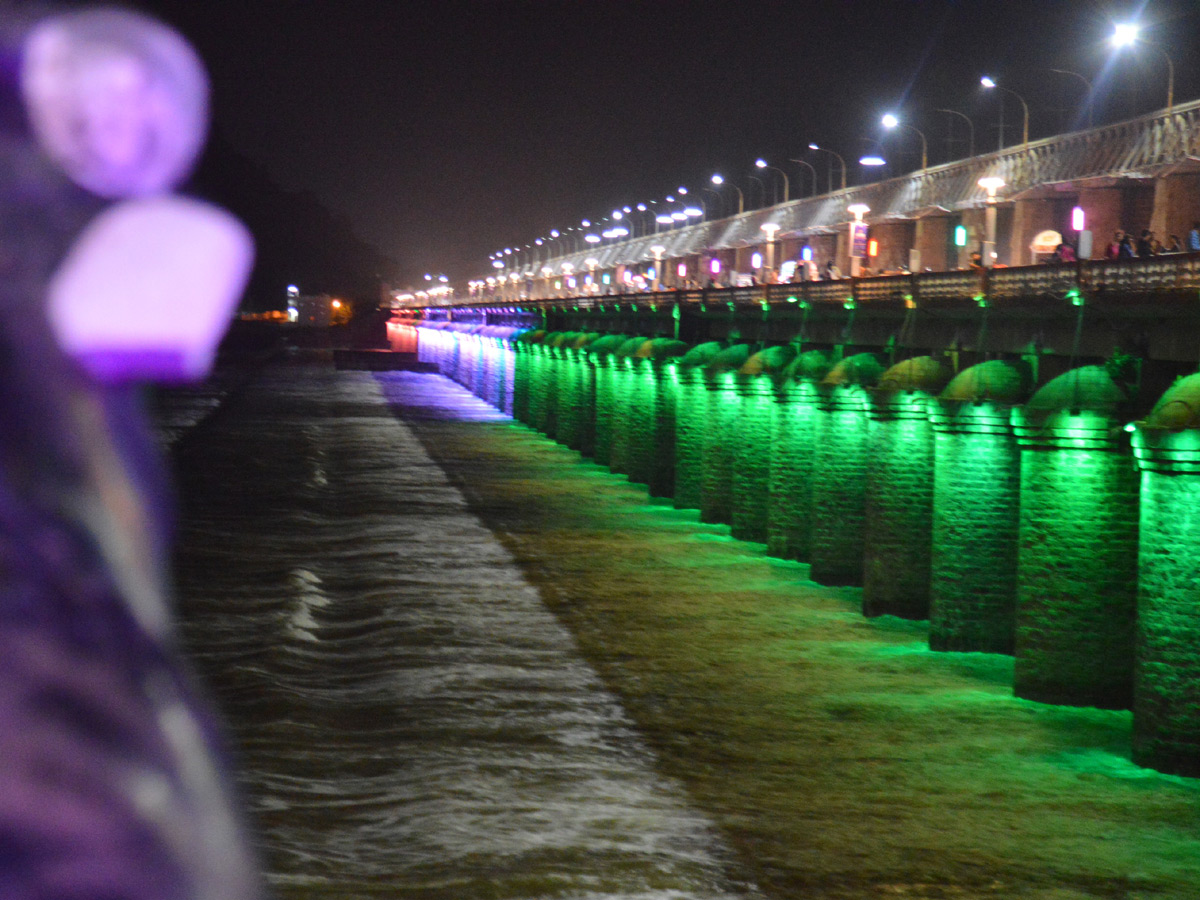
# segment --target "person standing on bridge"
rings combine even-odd
[[[1194,221],[1191,229],[1188,234],[1187,243],[1187,248],[1188,252],[1200,252],[1200,221]]]

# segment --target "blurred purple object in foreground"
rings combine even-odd
[[[27,23],[0,0],[0,897],[76,900],[251,900],[261,895],[257,873],[236,805],[217,724],[191,681],[171,627],[166,570],[169,489],[135,389],[121,384],[139,359],[139,375],[164,374],[161,364],[145,367],[146,355],[175,356],[170,372],[199,375],[248,266],[248,239],[229,217],[198,202],[154,195],[182,179],[204,137],[205,80],[183,39],[157,23],[123,11],[78,12]],[[166,320],[192,322],[183,330],[202,333],[203,342],[184,349],[155,331]],[[99,367],[92,347],[69,327],[83,322],[110,342],[102,345],[120,371]],[[144,301],[158,298],[162,308],[133,313],[121,305],[123,291]],[[66,331],[51,330],[49,289],[53,282],[57,307],[69,321]],[[192,282],[160,297],[173,267]],[[206,305],[201,328],[178,303]],[[93,195],[136,198],[108,209]],[[21,84],[12,79],[22,47]]]
[[[203,145],[207,129],[208,83],[200,60],[184,39],[162,24],[139,15],[113,8],[65,13],[40,22],[25,39],[21,72],[21,87],[35,133],[47,152],[77,184],[102,197],[113,198],[153,194],[175,187],[186,175]]]
[[[169,196],[127,201],[116,205],[93,220],[71,250],[50,285],[47,314],[60,345],[96,379],[112,383],[124,380],[184,381],[201,379],[209,369],[216,349],[249,274],[253,251],[250,235],[237,219],[221,210],[198,201]]]

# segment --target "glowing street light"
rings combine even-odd
[[[1026,145],[1029,141],[1029,109],[1027,103],[1021,95],[1007,88],[1000,85],[992,78],[986,75],[980,78],[980,84],[986,89],[997,89],[1005,92],[1011,94],[1018,99],[1022,106],[1023,112],[1023,136],[1022,143]],[[1003,141],[1003,134],[1001,131],[1001,144]]]
[[[1145,46],[1159,53],[1166,62],[1168,69],[1167,102],[1166,109],[1169,114],[1173,107],[1174,67],[1173,62],[1166,52],[1158,45],[1140,39],[1140,25],[1133,23],[1117,23],[1114,27],[1114,31],[1110,39],[1111,44],[1116,50],[1137,45]]]
[[[888,113],[883,116],[881,121],[884,128],[890,130],[900,127],[907,128],[915,133],[920,137],[922,150],[921,159],[921,169],[924,170],[928,168],[927,155],[927,143],[925,135],[915,127],[903,122],[894,114]]]
[[[740,188],[735,184],[729,183],[737,192],[739,200],[738,205],[738,214],[741,215],[744,211],[744,195]],[[725,179],[719,174],[714,174],[711,179],[711,182],[719,187],[725,184]]]

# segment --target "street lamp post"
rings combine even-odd
[[[1113,47],[1119,49],[1136,44],[1140,44],[1158,52],[1166,62],[1168,71],[1167,98],[1166,110],[1169,115],[1173,108],[1174,72],[1174,64],[1169,55],[1158,45],[1140,39],[1140,26],[1135,23],[1121,23],[1116,25],[1110,40]]]
[[[756,160],[756,167],[764,170],[768,169],[779,173],[783,179],[784,193],[783,202],[788,202],[790,198],[790,188],[788,176],[783,170],[765,163],[767,162],[761,158]]]
[[[921,170],[923,171],[928,168],[927,140],[923,132],[913,126],[899,120],[899,118],[893,114],[890,113],[883,116],[881,121],[884,128],[891,130],[897,127],[902,127],[907,128],[917,134],[921,141]]]
[[[996,206],[996,192],[1005,185],[1004,179],[996,176],[979,178],[978,184],[987,191],[987,195],[985,215],[985,237],[981,261],[985,268],[991,268],[995,260],[996,226],[997,215]]]
[[[969,147],[968,158],[975,156],[975,138],[973,121],[966,115],[955,110],[941,108],[934,111],[941,112],[956,116],[966,121],[968,126],[969,134]]]
[[[789,158],[789,161],[799,164],[806,167],[810,171],[813,183],[813,195],[815,196],[819,191],[817,180],[817,174],[814,166],[810,163],[804,160],[793,158]]]
[[[1028,144],[1029,140],[1029,108],[1023,97],[1018,93],[1000,85],[993,79],[988,76],[983,76],[980,81],[981,85],[987,89],[998,89],[1007,93],[1011,94],[1018,99],[1022,106],[1023,112],[1023,135],[1022,144]],[[1003,136],[1001,133],[1001,143],[1003,143]]]
[[[1055,68],[1049,68],[1048,71],[1073,77],[1081,81],[1085,87],[1084,104],[1087,120],[1087,127],[1092,128],[1094,124],[1094,100],[1092,83],[1083,75],[1074,71]]]
[[[735,184],[729,183],[737,192],[738,198],[738,215],[744,214],[744,195],[740,188]],[[714,185],[720,186],[726,183],[724,178],[719,174],[714,174],[711,179]]]
[[[846,190],[846,166],[845,161],[840,155],[833,151],[820,146],[815,143],[809,143],[808,148],[814,151],[828,153],[839,161],[841,168],[841,189]],[[829,169],[829,189],[832,194],[833,188],[833,170],[831,161]]]

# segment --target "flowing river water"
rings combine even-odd
[[[266,368],[175,447],[182,510],[176,566],[185,641],[229,722],[268,880],[279,897],[570,898],[716,898],[756,896],[712,825],[674,781],[656,772],[655,758],[622,709],[501,545],[391,407],[385,394],[430,417],[491,420],[500,415],[441,376],[407,373],[374,376],[298,364]]]

